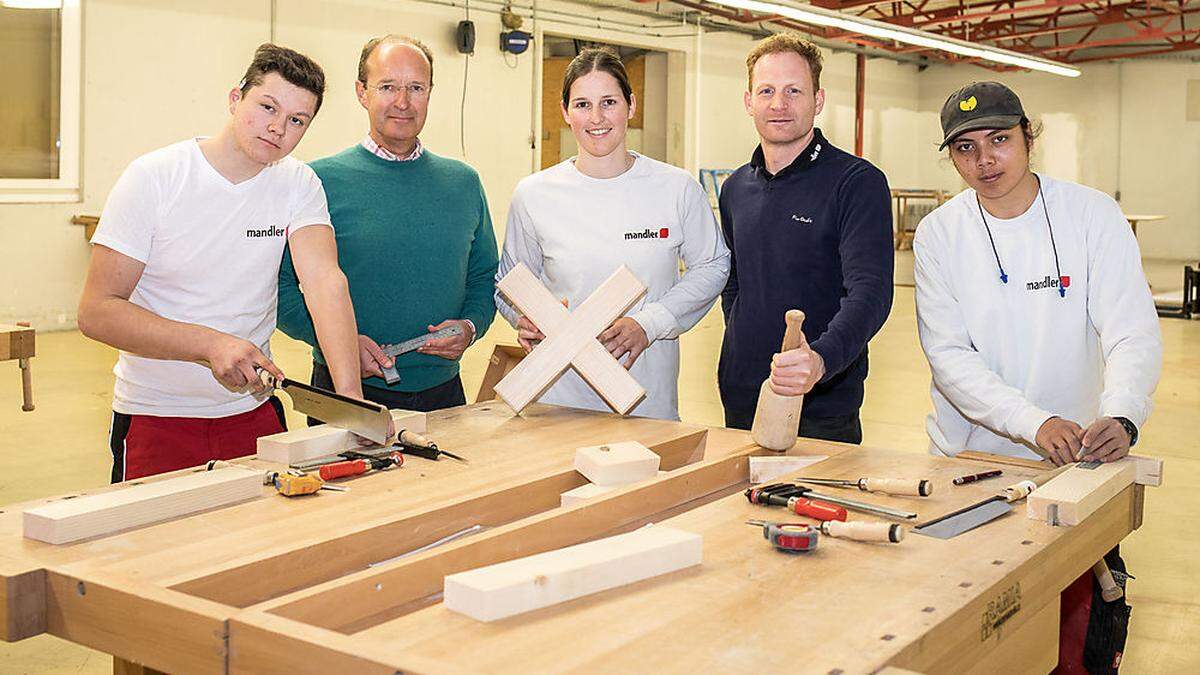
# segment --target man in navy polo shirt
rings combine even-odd
[[[719,214],[732,257],[730,276],[721,298],[726,327],[717,377],[728,428],[750,429],[761,383],[768,376],[776,394],[806,396],[800,424],[800,436],[861,444],[862,434],[859,413],[868,369],[866,344],[885,322],[892,303],[894,254],[892,249],[890,194],[884,174],[868,162],[833,147],[813,125],[824,104],[824,91],[820,88],[821,54],[813,44],[792,34],[777,34],[760,41],[747,58],[749,88],[743,99],[761,140],[752,158],[722,185]],[[776,354],[782,339],[785,312],[793,307],[805,311],[804,341],[798,349]]]

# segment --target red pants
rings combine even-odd
[[[1094,573],[1089,568],[1084,574],[1069,585],[1060,595],[1060,627],[1058,664],[1054,671],[1055,675],[1086,675],[1089,671],[1084,667],[1083,660],[1084,647],[1091,610],[1093,593]]]
[[[118,482],[205,464],[211,459],[230,459],[254,454],[258,437],[284,431],[282,408],[278,400],[272,397],[254,410],[230,417],[210,419],[206,418],[160,417],[114,413],[110,441],[113,457],[112,482]]]

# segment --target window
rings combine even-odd
[[[81,26],[79,0],[0,0],[0,42],[5,52],[4,67],[0,69],[0,88],[4,101],[0,109],[0,202],[77,201],[79,184],[79,130]]]

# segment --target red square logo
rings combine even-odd
[[[1060,283],[1063,288],[1070,288],[1070,276],[1060,276]]]
[[[664,228],[659,229],[659,238],[664,239],[669,238],[669,228]]]

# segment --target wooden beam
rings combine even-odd
[[[1085,465],[1073,466],[1032,492],[1027,499],[1027,514],[1029,518],[1057,525],[1077,525],[1108,501],[1133,483],[1136,472],[1136,462],[1124,459],[1116,462],[1106,463],[1090,468]]]
[[[318,425],[261,437],[257,441],[257,458],[260,460],[290,465],[319,457],[332,455],[358,447],[357,437],[351,431],[329,425]],[[398,433],[402,428],[423,435],[427,430],[427,413],[403,410],[390,410]]]
[[[444,603],[446,608],[485,622],[490,622],[698,565],[701,561],[702,539],[700,535],[664,526],[651,526],[623,534],[447,576],[444,583]]]
[[[57,545],[108,534],[255,498],[263,494],[262,472],[233,467],[210,471],[202,471],[163,480],[135,485],[99,494],[61,500],[26,509],[23,514],[23,532],[25,537]]]
[[[538,326],[547,337],[505,377],[494,388],[495,392],[518,413],[544,392],[568,366],[574,366],[579,373],[615,411],[626,415],[645,395],[645,391],[595,338],[602,331],[646,293],[645,286],[623,264],[572,313],[568,312],[523,264],[518,264],[496,286],[514,306]]]

